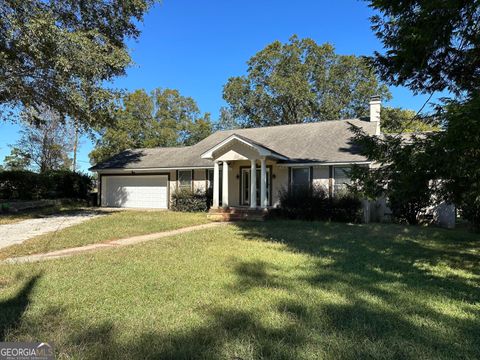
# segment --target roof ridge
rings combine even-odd
[[[349,118],[347,119],[341,119],[323,120],[308,122],[289,124],[271,125],[267,126],[251,127],[243,128],[239,128],[223,130],[218,130],[214,133],[234,132],[239,130],[260,129],[275,128],[293,126],[303,125],[320,124],[324,123],[350,121],[354,120],[363,121],[361,118]],[[369,121],[364,121],[367,122]]]
[[[194,145],[186,145],[182,146],[156,146],[152,147],[134,148],[130,148],[123,150],[126,151],[147,150],[160,149],[181,149],[190,148]]]

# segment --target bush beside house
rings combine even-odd
[[[199,190],[198,191],[184,190],[180,190],[175,192],[172,196],[172,202],[171,209],[175,211],[188,212],[204,212],[208,211],[212,203],[211,191],[207,191],[207,192]]]
[[[306,187],[290,189],[280,190],[280,208],[276,210],[274,216],[286,217],[290,219],[347,222],[361,222],[362,218],[362,207],[361,200],[353,194],[346,191],[341,192],[332,197],[330,197],[327,191],[322,187],[316,187],[312,188]]]

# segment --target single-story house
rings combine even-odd
[[[126,150],[89,169],[98,173],[99,183],[99,202],[102,207],[169,208],[172,195],[177,189],[205,190],[209,188],[213,189],[213,208],[226,207],[241,207],[259,209],[279,206],[279,190],[292,186],[312,185],[324,187],[332,195],[350,181],[346,170],[353,164],[371,165],[369,161],[359,153],[358,147],[352,143],[350,125],[362,127],[369,134],[380,134],[380,113],[381,103],[379,98],[373,98],[370,102],[370,117],[366,119],[337,120],[257,128],[239,129],[216,132],[193,146]]]

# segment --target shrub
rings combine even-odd
[[[465,196],[459,197],[461,200],[459,205],[461,214],[463,218],[469,221],[471,225],[474,230],[480,232],[480,192],[474,193],[476,194],[472,193],[468,194],[467,190],[465,195],[471,195],[469,197]]]
[[[52,171],[40,174],[29,171],[2,171],[0,174],[0,199],[7,200],[27,200],[50,199],[64,198],[79,199],[87,199],[92,188],[93,182],[91,177],[84,174],[67,171]]]
[[[176,211],[187,212],[207,212],[210,206],[210,202],[208,192],[200,191],[180,190],[175,192],[172,196],[172,210]]]
[[[280,191],[280,209],[275,212],[275,216],[281,216],[291,219],[333,221],[346,222],[360,222],[362,213],[361,208],[361,202],[358,197],[353,194],[347,192],[343,192],[331,198],[323,187],[317,187],[311,188],[307,187],[284,190]]]
[[[60,171],[53,171],[42,174],[44,180],[47,185],[45,189],[47,192],[44,196],[47,198],[60,198],[83,199],[87,200],[93,184],[93,181],[91,177],[87,175],[66,170],[62,170]]]
[[[0,207],[0,212],[9,212],[10,210],[10,204],[8,203],[2,203]]]

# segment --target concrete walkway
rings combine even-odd
[[[51,215],[40,218],[24,220],[16,223],[0,225],[0,248],[2,248],[21,243],[27,240],[46,233],[58,231],[67,227],[79,224],[90,219],[104,215],[98,212],[88,211],[81,211],[77,213],[69,215]]]
[[[38,262],[52,259],[56,259],[99,250],[119,247],[137,244],[162,238],[181,234],[199,230],[207,229],[228,224],[227,222],[213,222],[205,224],[186,227],[174,230],[167,231],[131,237],[107,242],[60,250],[47,253],[30,255],[21,257],[9,258],[2,261],[2,263],[10,263],[8,264]]]

